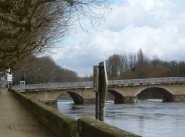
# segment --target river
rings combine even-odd
[[[146,101],[139,101],[138,103],[132,104],[115,104],[111,101],[106,102],[105,109],[105,122],[109,124],[117,127],[121,129],[129,131],[142,136],[145,137],[181,137],[185,136],[185,103],[164,103],[157,101],[148,101],[144,100]],[[95,105],[74,105],[72,100],[64,100],[58,99],[57,104],[58,111],[62,112],[74,118],[77,118],[85,116],[92,117],[94,118],[95,114]]]

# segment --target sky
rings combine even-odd
[[[54,50],[53,54],[51,56],[57,64],[63,67],[63,68],[67,68],[77,72],[79,76],[88,76],[92,75],[92,70],[93,66],[99,64],[99,62],[104,61],[110,56],[114,54],[126,55],[130,53],[137,53],[139,49],[143,49],[142,50],[146,56],[152,59],[156,56],[161,59],[169,61],[174,60],[180,61],[181,60],[185,61],[185,7],[184,9],[185,1],[183,0],[119,0],[115,0],[110,6],[110,11],[104,15],[103,21],[100,21],[101,25],[92,29],[87,22],[83,22],[88,26],[84,29],[81,29],[78,24],[72,27],[69,34],[64,41],[55,44],[61,47]]]

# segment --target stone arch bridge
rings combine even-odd
[[[109,93],[114,96],[113,97],[114,101],[116,104],[121,103],[133,103],[137,102],[138,99],[162,99],[164,103],[165,102],[181,102],[185,101],[185,77],[167,77],[165,78],[153,78],[141,79],[119,80],[115,80],[109,81],[108,86],[108,93]],[[55,102],[57,98],[61,95],[65,93],[69,94],[73,100],[75,104],[79,104],[94,103],[95,101],[95,94],[92,90],[92,82],[75,82],[71,83],[67,82],[65,83],[47,83],[43,84],[23,85],[18,85],[13,87],[13,89],[18,91],[28,96],[33,99],[36,99],[45,102]]]

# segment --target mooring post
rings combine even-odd
[[[105,105],[105,99],[107,91],[108,82],[106,68],[105,62],[101,62],[100,64],[99,62],[99,69],[98,84],[99,100],[99,119],[100,121],[104,121],[104,117]]]
[[[99,62],[99,66],[94,66],[93,69],[93,76],[94,74],[93,81],[93,91],[96,92],[96,108],[95,110],[96,114],[95,118],[101,121],[104,121],[104,114],[105,100],[107,89],[108,84],[106,68],[105,62],[101,62],[100,64]]]
[[[97,65],[93,67],[93,91],[94,91],[96,95],[96,99],[95,114],[95,118],[99,120],[99,99],[98,84],[98,66]]]

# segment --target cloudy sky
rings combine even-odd
[[[115,0],[115,3],[111,4],[112,11],[105,15],[105,19],[98,28],[96,26],[95,30],[90,29],[90,32],[86,27],[87,32],[83,30],[78,27],[73,27],[70,33],[64,42],[60,42],[57,44],[63,47],[56,50],[52,57],[59,66],[73,70],[77,72],[79,76],[90,76],[92,73],[92,67],[102,61],[106,60],[110,55],[117,54],[123,54],[136,53],[140,48],[149,58],[153,58],[156,54],[162,60],[185,60],[185,7],[184,9],[185,1],[183,0],[119,0]]]

